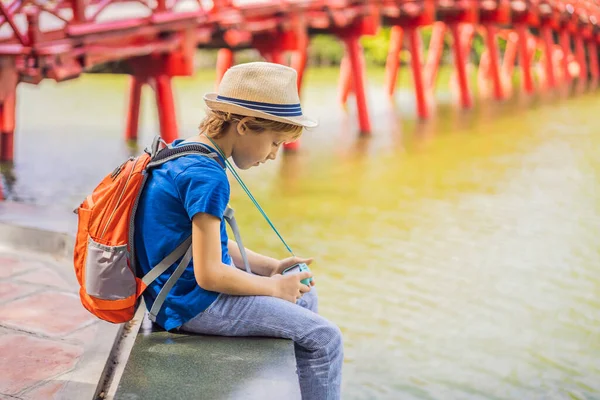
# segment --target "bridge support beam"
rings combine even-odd
[[[306,67],[308,59],[308,48],[310,40],[307,33],[304,31],[298,35],[298,48],[294,52],[292,56],[290,61],[291,67],[296,70],[298,75],[297,80],[297,89],[300,96],[302,89],[302,85],[304,74]]]
[[[458,23],[452,23],[450,26],[450,30],[453,37],[454,54],[454,58],[460,94],[460,103],[462,108],[467,109],[472,107],[472,100],[467,77],[467,59],[465,49],[465,44],[462,39],[465,35],[461,35],[461,31]]]
[[[360,134],[371,134],[371,127],[368,112],[365,87],[365,67],[362,49],[359,43],[359,36],[351,34],[346,36],[342,37],[346,46],[346,53],[348,58],[354,91],[355,95],[358,114]]]
[[[385,85],[388,96],[392,97],[395,91],[400,63],[399,57],[403,44],[403,31],[401,26],[393,26],[391,30],[390,45],[386,61],[386,66]]]
[[[189,63],[180,63],[177,54],[154,54],[127,60],[133,71],[133,75],[130,81],[128,110],[125,136],[126,140],[134,140],[138,138],[139,116],[142,86],[147,84],[153,89],[157,108],[161,138],[169,144],[178,138],[178,130],[177,119],[173,95],[172,76],[190,76],[192,72],[189,68]]]
[[[501,77],[505,80],[510,80],[512,76],[514,71],[515,61],[517,56],[517,52],[519,43],[519,35],[511,31],[506,38],[506,45],[501,67]],[[508,91],[510,88],[505,87]]]
[[[562,63],[563,69],[563,83],[571,83],[572,79],[569,69],[569,58],[571,54],[571,41],[569,32],[564,28],[560,33],[560,45],[562,49],[563,53]]]
[[[429,110],[425,95],[425,88],[422,71],[422,44],[420,34],[417,28],[409,28],[407,31],[409,46],[409,50],[411,54],[411,67],[413,75],[417,107],[417,113],[420,119],[427,119],[429,116]]]
[[[14,140],[16,125],[16,104],[17,88],[19,80],[19,74],[16,68],[15,58],[4,57],[0,59],[0,162],[14,162]]]
[[[446,25],[442,22],[437,22],[433,23],[432,33],[427,52],[427,58],[425,62],[423,72],[425,87],[433,93],[437,79],[441,57],[443,52],[444,42],[444,38],[446,31]]]
[[[161,136],[165,142],[170,143],[178,138],[178,130],[176,118],[176,114],[172,88],[172,81],[170,76],[164,75],[160,75],[153,78],[150,82],[155,91],[155,96],[159,119]]]
[[[228,48],[221,48],[218,52],[217,56],[216,69],[216,85],[217,89],[226,71],[233,66],[234,60],[234,55],[232,50]]]
[[[587,81],[587,77],[588,75],[586,57],[585,52],[585,48],[583,38],[581,34],[578,34],[575,40],[576,54],[576,59],[579,66],[579,80],[580,84],[585,84]]]
[[[292,55],[291,62],[291,66],[296,70],[298,75],[297,78],[297,89],[300,96],[302,89],[302,85],[304,74],[306,67],[308,58],[307,49],[305,48],[301,48]]]
[[[125,136],[126,140],[138,140],[139,122],[141,98],[142,88],[145,82],[144,80],[135,76],[131,76],[130,79],[129,102],[127,115]]]
[[[178,138],[178,130],[174,100],[173,95],[171,77],[164,74],[152,77],[132,76],[130,80],[129,100],[126,127],[125,136],[125,140],[137,140],[138,136],[141,95],[143,85],[148,84],[154,90],[159,122],[159,127],[161,136],[167,143],[171,143]]]
[[[353,91],[352,82],[352,78],[351,71],[350,62],[347,55],[344,55],[340,63],[340,72],[338,84],[338,98],[339,104],[345,107],[346,106],[349,94]]]
[[[284,54],[284,52],[280,50],[274,50],[269,52],[263,53],[263,57],[269,62],[274,63],[285,65],[286,64]]]
[[[598,58],[598,50],[597,43],[591,39],[587,44],[587,48],[589,57],[591,78],[593,85],[596,85],[600,76],[600,72]]]
[[[14,135],[16,123],[16,85],[8,94],[0,107],[0,162],[14,162]]]
[[[516,31],[518,36],[519,50],[519,63],[521,68],[523,79],[523,83],[525,92],[529,94],[533,93],[534,89],[531,67],[531,54],[529,50],[529,46],[528,41],[529,40],[527,27],[521,23],[516,26]]]
[[[553,56],[554,42],[551,27],[546,24],[542,26],[540,31],[544,45],[545,71],[546,78],[547,84],[549,88],[554,88],[556,85],[554,70],[554,60]]]
[[[489,54],[489,63],[493,86],[495,99],[502,100],[504,97],[503,89],[500,75],[499,56],[499,52],[496,35],[496,27],[491,24],[485,24],[486,34],[486,42]]]
[[[301,95],[303,78],[308,58],[308,46],[309,44],[308,35],[302,35],[299,39],[298,49],[293,53],[290,61],[291,67],[295,69],[297,73],[297,88],[299,96]],[[300,146],[301,138],[293,142],[284,144],[284,151],[296,151]]]

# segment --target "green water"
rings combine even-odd
[[[446,84],[440,85],[435,117],[427,123],[416,122],[414,100],[406,70],[394,104],[384,95],[382,71],[372,71],[368,77],[370,113],[374,131],[372,137],[358,137],[353,103],[344,111],[337,103],[337,74],[332,70],[309,71],[303,95],[304,111],[320,120],[321,126],[304,134],[300,153],[282,155],[274,162],[241,175],[297,254],[316,258],[313,268],[321,301],[321,313],[339,325],[345,336],[344,399],[600,399],[600,165],[600,95],[592,93],[577,97],[523,98],[501,104],[480,101],[474,110],[460,113]],[[155,133],[156,116],[149,90],[145,95],[139,148],[122,142],[127,84],[123,77],[89,76],[73,82],[20,87],[15,167],[4,169],[9,199],[72,210],[106,173],[131,153],[139,153]],[[285,257],[284,248],[232,178],[232,197],[247,247],[268,254]],[[193,135],[204,113],[202,94],[213,89],[213,72],[202,72],[192,79],[176,80],[177,105],[182,136]]]

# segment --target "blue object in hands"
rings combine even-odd
[[[300,273],[306,271],[311,271],[306,263],[297,263],[286,269],[282,272],[282,275]],[[302,283],[306,285],[310,285],[310,281],[311,283],[313,279],[314,278],[311,277],[301,280]]]

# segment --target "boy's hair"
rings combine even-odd
[[[266,130],[270,130],[287,134],[290,134],[290,140],[295,140],[299,138],[303,130],[302,126],[255,117],[249,117],[216,110],[208,110],[208,113],[199,126],[200,131],[205,133],[209,138],[217,139],[223,136],[230,124],[246,117],[245,126],[256,133],[260,133]]]

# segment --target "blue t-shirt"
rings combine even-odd
[[[196,213],[208,213],[221,219],[221,236],[222,262],[229,265],[231,261],[227,248],[228,239],[223,214],[229,201],[230,187],[225,171],[216,160],[197,154],[183,156],[168,162],[153,170],[147,181],[139,202],[135,223],[135,246],[139,277],[143,276],[190,236],[192,231],[192,219]],[[177,328],[207,308],[217,297],[218,293],[202,289],[194,278],[193,259],[177,281],[166,298],[155,321],[166,330]],[[180,260],[174,264],[145,290],[143,296],[149,311],[161,289],[173,272]],[[178,146],[182,139],[174,141],[173,145]]]

